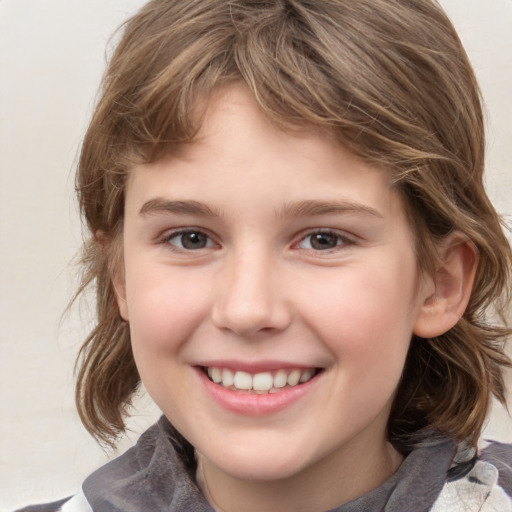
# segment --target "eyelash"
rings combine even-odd
[[[316,253],[329,253],[343,247],[352,246],[355,242],[353,239],[336,231],[325,229],[317,229],[304,234],[299,241],[292,245],[292,248],[296,248],[301,250],[312,251]],[[177,230],[167,234],[159,241],[163,244],[170,246],[172,250],[186,252],[194,252],[203,249],[209,249],[218,245],[207,232],[201,229],[191,228]],[[205,246],[197,248],[188,248],[183,246],[183,236],[188,234],[194,234],[205,237]],[[312,238],[316,235],[318,236],[329,237],[335,240],[336,244],[332,247],[322,249],[313,247],[313,242]],[[301,247],[299,246],[309,238],[309,247]],[[173,240],[181,240],[181,247],[172,243]]]
[[[169,245],[173,250],[186,252],[209,248],[214,244],[217,245],[209,234],[203,230],[194,228],[187,228],[185,229],[180,229],[167,234],[161,239],[160,243]],[[192,249],[184,247],[180,247],[172,244],[172,240],[181,239],[183,246],[183,241],[182,237],[188,234],[195,234],[206,237],[206,242],[207,246],[196,249]]]
[[[355,242],[353,239],[336,231],[331,230],[327,229],[316,229],[316,230],[309,232],[304,236],[303,236],[299,242],[293,245],[297,246],[309,238],[311,247],[311,237],[318,235],[324,236],[331,237],[336,239],[336,246],[323,249],[316,249],[312,247],[306,248],[304,250],[311,250],[315,252],[322,253],[320,252],[328,253],[342,247],[346,247],[354,244]]]

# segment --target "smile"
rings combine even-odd
[[[234,371],[228,368],[210,367],[206,367],[202,369],[207,375],[210,381],[232,391],[240,391],[248,393],[261,394],[273,394],[285,389],[292,388],[310,381],[318,372],[316,368],[298,369],[282,369],[275,371],[262,372],[253,374],[243,371]]]
[[[216,405],[229,412],[241,416],[253,417],[274,414],[293,406],[314,393],[326,372],[326,368],[316,367],[282,365],[276,362],[262,362],[257,364],[231,363],[222,363],[218,361],[195,366],[195,370],[206,393]]]

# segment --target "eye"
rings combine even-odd
[[[165,237],[164,241],[175,248],[182,250],[191,251],[214,247],[216,245],[207,234],[199,230],[190,229],[186,230],[182,230],[172,233]]]
[[[342,245],[350,245],[352,241],[338,233],[331,231],[317,231],[304,236],[297,245],[297,248],[318,251],[322,251],[331,250]]]

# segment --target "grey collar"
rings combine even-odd
[[[186,464],[178,452],[179,446],[174,437],[173,430],[167,419],[163,417],[142,435],[136,445],[89,476],[83,484],[83,491],[94,512],[212,512],[213,508],[209,505],[195,481],[193,464]],[[444,484],[456,450],[455,442],[445,438],[424,444],[409,454],[395,474],[376,489],[350,502],[333,509],[328,512],[428,512],[438,496]]]

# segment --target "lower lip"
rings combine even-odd
[[[311,391],[315,386],[321,374],[316,375],[306,383],[283,389],[274,393],[264,394],[260,394],[234,391],[223,387],[211,381],[201,369],[197,368],[197,372],[207,393],[213,400],[216,403],[226,410],[240,415],[251,416],[267,415],[281,411],[291,406]]]

